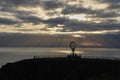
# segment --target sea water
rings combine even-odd
[[[30,47],[31,48],[25,47],[15,47],[13,48],[0,48],[0,68],[3,64],[4,65],[7,63],[13,62],[25,59],[30,59],[34,57],[32,56],[38,56],[42,58],[45,57],[45,58],[48,57],[65,57],[69,54],[71,54],[71,50],[68,48],[48,48]],[[75,52],[77,54],[83,56],[81,57],[94,58],[115,58],[120,59],[120,48],[77,48]]]

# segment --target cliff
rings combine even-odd
[[[120,63],[119,61],[111,60],[92,59],[87,59],[73,58],[41,58],[37,59],[28,59],[12,63],[9,63],[3,66],[0,70],[0,80],[120,80]]]

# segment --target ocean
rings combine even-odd
[[[71,53],[71,49],[67,48],[43,48],[29,47],[31,48],[25,47],[15,47],[13,48],[0,48],[0,68],[3,64],[4,65],[7,63],[13,62],[25,59],[31,59],[35,56],[39,56],[40,58],[55,57],[64,57]],[[94,58],[113,58],[120,59],[120,48],[77,48],[75,52],[77,54],[83,56],[81,57]]]

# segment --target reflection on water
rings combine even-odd
[[[72,53],[71,49],[67,48],[63,48],[59,49],[59,48],[50,52],[61,54],[63,54],[67,55]],[[76,49],[75,52],[77,54],[83,54],[85,52],[81,49]]]
[[[62,53],[69,54],[72,52],[70,51],[66,51],[62,50],[64,51],[57,51],[58,53]],[[76,54],[80,54],[85,52],[78,51],[75,51]]]
[[[0,48],[0,66],[7,63],[8,62],[12,62],[20,60],[25,59],[33,58],[33,56],[48,57],[53,57],[53,56],[57,57],[61,57],[66,56],[66,55],[71,53],[71,49],[67,48]],[[89,56],[102,57],[115,57],[120,58],[120,49],[115,49],[111,48],[113,49],[105,48],[77,48],[75,52],[75,53],[83,55],[81,56],[84,57]]]

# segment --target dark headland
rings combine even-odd
[[[120,80],[120,62],[118,61],[112,60],[98,59],[94,59],[76,58],[39,58],[35,59],[28,59],[12,63],[9,63],[3,66],[0,70],[0,80]]]

